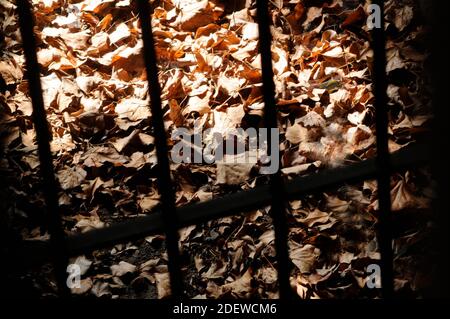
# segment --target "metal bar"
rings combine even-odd
[[[272,194],[269,185],[264,185],[250,190],[242,191],[209,201],[184,206],[176,209],[178,224],[176,228],[180,228],[218,218],[240,214],[246,211],[270,204]],[[140,238],[163,231],[162,215],[160,211],[155,211],[150,215],[136,218],[107,227],[68,237],[68,252],[72,256],[110,246],[117,243]],[[376,177],[377,171],[375,159],[370,159],[359,163],[347,166],[295,178],[286,183],[287,199],[294,199],[300,195],[326,190],[347,183],[355,183]],[[391,155],[391,167],[393,171],[400,169],[412,167],[428,162],[430,151],[428,145],[409,145]],[[29,264],[42,262],[48,254],[48,246],[41,241],[30,242],[24,245],[32,248],[16,249],[16,255],[10,257],[9,260],[27,260]]]
[[[20,30],[23,42],[23,48],[26,64],[26,76],[28,80],[28,87],[30,96],[32,101],[33,111],[32,116],[35,128],[38,147],[40,165],[40,169],[43,181],[43,189],[46,206],[46,220],[51,239],[50,242],[52,251],[56,277],[59,293],[65,297],[69,296],[69,292],[66,282],[67,275],[66,270],[68,259],[66,252],[66,247],[65,234],[62,226],[58,203],[58,188],[54,173],[50,143],[52,136],[47,122],[42,93],[40,78],[40,69],[37,58],[36,51],[36,44],[34,34],[34,18],[32,12],[32,8],[28,0],[17,0],[17,9],[19,20]]]
[[[178,228],[200,223],[213,219],[238,214],[247,209],[249,210],[269,204],[271,199],[271,192],[268,184],[248,191],[243,191],[205,202],[188,205],[177,208]],[[148,216],[140,217],[104,228],[81,234],[69,236],[68,241],[68,249],[71,256],[101,248],[121,242],[161,232],[163,228],[161,212],[157,211]],[[348,166],[296,178],[286,183],[288,199],[293,199],[297,196],[331,188],[344,183],[358,182],[375,177],[377,172],[375,160],[370,159],[359,163]],[[428,161],[429,150],[426,145],[412,145],[392,154],[392,169],[408,168]],[[36,242],[35,247],[41,252],[37,255],[46,255],[42,242]]]
[[[388,120],[386,62],[384,23],[384,1],[380,0],[375,0],[371,2],[380,7],[380,28],[374,27],[372,31],[372,47],[374,54],[373,78],[375,101],[376,134],[377,154],[376,158],[377,172],[377,184],[379,209],[378,232],[378,240],[381,257],[381,272],[382,294],[385,299],[389,299],[393,297],[393,255],[392,248],[391,209],[390,186],[390,157],[388,147]]]
[[[276,250],[279,292],[280,299],[286,299],[294,296],[290,285],[290,275],[291,269],[288,248],[288,228],[286,212],[285,187],[279,170],[270,177],[271,205],[271,214],[273,222],[275,234],[275,246]],[[259,36],[259,52],[261,56],[262,79],[263,85],[264,115],[265,126],[269,129],[278,127],[277,113],[275,99],[275,85],[273,79],[274,76],[272,66],[271,37],[270,27],[271,23],[268,10],[268,0],[258,0],[256,1]],[[271,134],[268,134],[268,153],[269,157],[274,151],[279,152],[278,145],[276,150],[271,150]],[[279,168],[281,163],[279,159],[278,166]]]
[[[142,31],[143,45],[143,53],[151,103],[151,108],[155,139],[155,145],[159,172],[158,185],[161,196],[162,212],[162,219],[165,231],[166,239],[166,245],[168,256],[168,268],[170,277],[171,291],[172,297],[181,297],[183,293],[183,281],[180,266],[180,254],[178,248],[178,242],[177,219],[175,201],[174,190],[171,178],[166,134],[164,125],[163,114],[161,103],[161,90],[159,85],[157,61],[151,24],[151,15],[148,0],[138,0],[138,8]]]

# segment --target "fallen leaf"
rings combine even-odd
[[[119,264],[116,265],[112,265],[110,268],[113,276],[121,277],[128,273],[132,273],[136,271],[137,267],[136,266],[126,262],[122,261],[120,261]]]
[[[167,273],[157,273],[153,274],[155,275],[157,290],[158,298],[161,299],[168,297],[171,293],[170,289],[169,274]]]
[[[295,266],[299,269],[301,273],[310,273],[313,271],[316,260],[320,254],[320,250],[312,245],[308,244],[302,246],[295,243],[291,243],[291,247],[289,255],[291,259]]]
[[[57,174],[58,179],[62,188],[62,189],[67,190],[81,185],[81,184],[87,176],[87,172],[83,169],[80,167],[75,167],[71,168],[67,168],[60,171]]]

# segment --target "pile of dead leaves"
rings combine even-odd
[[[51,147],[61,191],[59,197],[66,232],[84,232],[143,214],[150,214],[160,205],[156,183],[158,174],[151,123],[147,82],[143,63],[140,25],[133,0],[33,0],[44,101],[53,137]],[[374,62],[366,23],[368,2],[349,0],[278,0],[270,2],[273,62],[283,173],[287,178],[364,160],[375,155],[375,130],[371,70]],[[179,127],[205,129],[225,134],[233,128],[261,127],[263,107],[258,32],[253,1],[186,0],[150,0],[153,11],[152,23],[160,69],[159,78],[168,133]],[[365,287],[366,267],[380,259],[374,229],[377,221],[376,184],[368,181],[325,193],[306,196],[290,203],[290,254],[293,268],[292,285],[302,298],[378,297],[378,291]],[[273,230],[267,207],[245,215],[226,218],[180,230],[180,245],[185,263],[183,267],[189,296],[198,298],[253,297],[274,298],[278,296]],[[6,214],[10,226],[18,229],[23,239],[40,240],[48,237],[42,224],[43,208],[35,134],[31,118],[32,108],[23,72],[24,60],[14,2],[1,0],[2,36],[0,69],[1,147],[1,168],[7,181],[9,198]],[[390,150],[395,151],[424,136],[431,118],[429,81],[424,67],[428,59],[425,15],[416,0],[386,2]],[[74,294],[113,297],[164,297],[168,295],[167,259],[162,236],[158,234],[137,242],[120,244],[73,260],[82,270],[82,286],[73,290]],[[396,235],[396,289],[417,296],[428,284],[425,257],[416,257],[428,248],[421,244],[429,231],[427,227],[430,178],[426,170],[401,171],[392,178],[393,211],[401,226]],[[172,164],[172,175],[177,184],[176,205],[206,200],[242,189],[250,189],[267,181],[256,165],[238,165],[232,169],[224,165]],[[53,294],[50,276],[32,276],[31,280],[41,294]]]

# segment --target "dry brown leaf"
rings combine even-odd
[[[83,233],[96,229],[102,228],[106,225],[97,217],[99,216],[92,216],[88,219],[84,218],[82,219],[77,222],[74,227],[74,230],[81,231],[79,232]]]
[[[159,206],[160,201],[157,197],[153,196],[146,196],[142,198],[138,201],[138,202],[139,207],[141,208],[143,212],[151,212],[158,204]]]
[[[187,102],[187,106],[183,109],[182,114],[186,116],[193,112],[195,112],[201,115],[208,113],[211,109],[210,106],[210,102],[211,92],[207,91],[209,92],[202,98],[198,96],[191,96]]]
[[[87,176],[87,172],[83,169],[80,167],[76,166],[71,168],[66,168],[62,170],[60,170],[57,174],[58,179],[62,189],[67,190],[81,185],[81,184]]]
[[[167,273],[155,273],[154,275],[155,277],[157,289],[158,298],[160,299],[168,297],[171,293],[170,289],[169,274]]]
[[[148,101],[143,100],[134,98],[128,99],[123,99],[116,105],[115,110],[119,117],[120,118],[127,118],[132,121],[136,121],[148,118],[151,116],[149,105]]]
[[[344,54],[343,50],[341,46],[337,46],[333,48],[324,53],[322,53],[323,56],[329,58],[342,58]]]
[[[116,138],[111,141],[112,144],[118,152],[122,152],[122,151],[134,138],[138,136],[139,132],[140,131],[136,129],[129,135],[123,138]]]
[[[203,277],[209,279],[214,279],[223,278],[225,272],[227,268],[227,264],[221,262],[217,263],[213,262],[207,272],[203,273],[202,276]]]
[[[358,8],[349,13],[344,21],[341,25],[342,28],[345,28],[363,23],[364,22],[366,18],[366,14],[364,9],[362,6],[358,6]]]
[[[294,124],[294,125],[287,128],[285,136],[288,141],[293,144],[297,144],[301,142],[302,141],[308,141],[308,129],[298,124]]]
[[[109,34],[109,40],[111,44],[115,44],[121,41],[126,39],[131,36],[131,33],[128,26],[124,23],[122,23],[117,26],[116,27],[113,32]]]
[[[95,282],[91,290],[92,293],[97,297],[107,296],[111,294],[110,287],[108,283],[107,282],[103,282],[99,280]]]
[[[397,28],[399,31],[403,31],[410,23],[413,18],[414,14],[413,7],[407,5],[395,10],[395,14],[394,23]]]
[[[387,63],[386,70],[387,72],[391,72],[394,70],[398,69],[402,69],[406,67],[406,65],[404,62],[402,56],[401,58],[400,52],[398,48],[390,49],[387,53]]]
[[[300,271],[302,273],[309,273],[313,272],[316,260],[320,254],[320,250],[312,245],[308,244],[302,246],[292,241],[290,244],[291,245],[290,254],[289,254],[292,261]]]
[[[238,95],[238,92],[241,88],[245,82],[245,79],[233,77],[226,76],[226,75],[222,73],[219,77],[217,82],[219,89],[220,89],[225,93],[230,96],[235,97]]]
[[[198,28],[204,26],[213,22],[217,20],[224,10],[218,7],[217,7],[211,2],[207,0],[188,0],[186,1],[174,0],[173,3],[175,6],[174,11],[174,15],[178,17],[176,19],[172,24],[173,26],[185,31],[194,31]]]
[[[427,202],[423,198],[419,198],[412,193],[408,188],[408,186],[404,179],[400,179],[392,189],[391,191],[392,205],[391,210],[396,211],[401,210],[407,208],[413,208],[411,207],[417,208],[426,207]]]
[[[178,127],[182,126],[184,122],[184,118],[182,114],[182,110],[180,106],[176,100],[175,99],[171,99],[169,102],[169,105],[170,109],[169,116],[172,121],[176,127]]]
[[[299,122],[304,124],[303,125],[307,128],[312,127],[321,127],[325,126],[326,123],[322,116],[321,116],[317,113],[314,111],[310,111],[312,112],[309,112],[304,116],[299,119]]]
[[[251,284],[252,280],[252,275],[250,267],[241,277],[234,280],[233,282],[226,284],[221,287],[222,293],[230,292],[232,294],[236,297],[241,298],[243,298],[247,296],[252,292],[252,288]]]
[[[14,60],[6,61],[5,59],[4,61],[0,61],[0,75],[3,79],[4,80],[6,85],[14,84],[15,83],[21,79],[22,79],[23,74],[21,69],[16,65],[15,66]]]
[[[322,16],[322,8],[316,7],[309,7],[307,11],[307,15],[305,21],[304,20],[303,25],[305,28],[309,27],[310,23],[314,21],[316,19]]]
[[[81,279],[80,282],[80,287],[75,287],[70,289],[71,293],[77,295],[81,295],[86,293],[91,290],[93,286],[93,282],[91,278],[87,278],[85,279]]]
[[[132,273],[136,271],[137,267],[136,266],[126,262],[122,261],[120,261],[119,264],[115,265],[113,265],[110,267],[112,275],[115,276],[119,277],[123,276],[128,273]]]
[[[249,23],[245,23],[242,29],[242,39],[245,40],[254,40],[258,39],[259,35],[258,34],[258,25],[257,23],[247,22]]]
[[[311,227],[317,224],[323,224],[328,222],[330,217],[328,213],[316,209],[308,214],[307,217],[303,218],[297,218],[297,221],[306,225],[309,227]]]
[[[312,163],[308,163],[297,165],[295,165],[290,167],[286,167],[281,169],[282,173],[288,175],[295,175],[300,174],[307,171],[312,168],[316,168],[321,166],[321,161],[316,161]]]

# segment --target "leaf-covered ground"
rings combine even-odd
[[[143,64],[141,34],[135,2],[131,0],[33,0],[45,105],[53,136],[51,146],[61,191],[59,197],[66,232],[84,232],[141,215],[150,214],[160,205],[156,182],[158,176],[146,78]],[[370,37],[366,24],[368,2],[353,0],[277,0],[269,2],[273,39],[272,50],[280,139],[283,175],[288,178],[357,162],[373,157],[376,153],[374,113],[371,74],[373,55],[369,45]],[[177,127],[208,129],[224,134],[237,127],[262,127],[263,103],[257,28],[253,1],[186,0],[150,0],[153,10],[153,33],[156,41],[166,127],[169,134]],[[378,217],[375,181],[367,181],[290,201],[289,242],[293,270],[291,276],[292,287],[303,298],[377,298],[380,291],[365,287],[366,267],[379,259],[375,230]],[[180,244],[188,296],[197,298],[244,297],[277,298],[274,235],[268,207],[180,230]],[[0,95],[2,152],[1,170],[6,182],[2,196],[2,219],[25,240],[40,240],[49,238],[43,223],[43,198],[40,189],[39,164],[27,85],[23,75],[24,61],[14,1],[0,0],[1,29]],[[426,25],[429,10],[421,1],[386,1],[390,151],[395,151],[426,136],[431,118],[431,98],[427,68],[429,31]],[[123,244],[72,259],[82,268],[82,288],[71,291],[76,295],[115,298],[162,298],[168,295],[167,257],[162,234]],[[392,177],[392,207],[394,216],[396,288],[401,295],[419,297],[428,288],[432,267],[426,260],[432,253],[428,235],[432,229],[429,202],[432,197],[430,176],[426,168],[396,172]],[[218,165],[171,164],[178,206],[213,198],[266,183],[268,177],[260,173],[258,165]],[[47,265],[13,279],[34,295],[51,296],[56,288]]]

